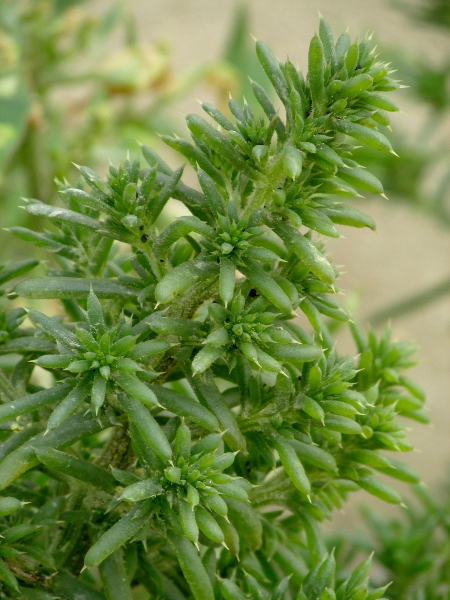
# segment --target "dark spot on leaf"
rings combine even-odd
[[[147,241],[148,239],[148,235],[147,234],[143,234],[140,239],[142,243],[148,242]]]

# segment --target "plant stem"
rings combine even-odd
[[[218,276],[214,275],[201,282],[192,288],[189,288],[187,293],[178,301],[173,302],[167,312],[167,316],[176,317],[180,317],[188,319],[192,318],[196,311],[203,303],[205,301],[218,295]]]
[[[16,391],[12,385],[8,377],[4,373],[4,372],[0,370],[0,398],[2,402],[8,402],[15,399],[17,395]]]
[[[280,184],[284,178],[281,167],[282,163],[282,153],[280,152],[270,165],[267,176],[263,183],[256,184],[251,200],[243,212],[243,216],[248,216],[256,209],[261,206],[265,206],[268,202],[273,192]]]
[[[131,441],[126,427],[122,426],[113,429],[111,436],[97,462],[98,466],[108,469],[110,465],[119,468],[126,469],[133,462],[134,456],[131,449]]]

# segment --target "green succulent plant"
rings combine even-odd
[[[393,152],[389,140],[379,130],[396,106],[382,94],[399,87],[386,65],[377,59],[369,37],[354,45],[346,32],[336,40],[324,19],[310,45],[308,74],[304,77],[290,61],[281,64],[263,42],[256,42],[257,57],[283,107],[279,111],[261,86],[252,84],[259,112],[230,99],[228,116],[209,104],[202,104],[207,116],[187,115],[191,141],[164,136],[164,141],[186,159],[198,175],[198,190],[182,182],[183,168],[173,171],[150,147],[141,147],[147,166],[127,160],[102,178],[83,166],[79,185],[59,184],[63,206],[50,206],[38,200],[27,201],[26,212],[46,219],[53,228],[40,234],[20,226],[10,229],[15,236],[52,252],[53,262],[46,276],[18,281],[8,298],[61,301],[63,316],[30,310],[16,313],[11,335],[0,343],[0,353],[13,355],[0,378],[3,402],[0,408],[0,488],[27,502],[29,519],[53,499],[50,523],[62,523],[51,541],[44,535],[45,548],[54,558],[56,576],[38,585],[18,574],[24,594],[43,593],[58,597],[121,600],[144,597],[205,600],[236,598],[375,600],[385,592],[368,584],[370,558],[342,582],[335,574],[334,553],[327,553],[319,524],[359,488],[395,505],[402,499],[378,474],[416,483],[419,476],[383,451],[400,452],[412,449],[399,416],[425,421],[423,392],[403,374],[411,364],[412,345],[391,340],[390,331],[366,334],[350,323],[358,356],[342,356],[334,344],[330,322],[350,320],[336,299],[338,272],[315,235],[339,237],[340,225],[374,228],[373,220],[347,202],[361,191],[383,193],[382,184],[352,158],[355,143],[362,143],[381,151]],[[160,218],[170,199],[180,200],[191,213],[164,224]],[[15,591],[2,574],[3,597]],[[47,372],[46,386],[34,370],[36,365]],[[303,314],[306,328],[295,322]]]

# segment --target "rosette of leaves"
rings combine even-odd
[[[228,309],[216,302],[207,307],[210,317],[215,326],[205,340],[205,346],[195,357],[193,361],[193,373],[201,373],[211,366],[218,358],[223,357],[231,369],[236,365],[237,353],[240,352],[249,360],[251,364],[270,372],[283,372],[282,367],[283,362],[303,363],[317,359],[320,355],[320,349],[311,344],[302,344],[280,325],[276,326],[274,322],[280,315],[269,310],[270,304],[263,298],[252,300],[246,305],[245,297],[240,293],[236,293]]]
[[[33,338],[47,344],[53,353],[42,355],[33,362],[47,369],[56,370],[62,380],[52,388],[42,389],[13,400],[9,398],[0,408],[0,422],[12,423],[12,419],[20,419],[20,424],[13,425],[19,429],[31,425],[29,417],[33,412],[58,402],[52,412],[43,416],[41,424],[47,423],[46,435],[38,434],[37,438],[24,432],[24,442],[31,436],[34,443],[24,449],[30,462],[24,469],[30,468],[34,459],[30,451],[44,464],[58,470],[67,471],[71,457],[64,453],[48,457],[49,448],[61,447],[56,440],[63,440],[70,431],[83,437],[87,431],[118,424],[127,418],[143,432],[145,443],[160,457],[170,460],[171,454],[169,443],[159,424],[144,406],[162,409],[161,400],[166,410],[190,419],[199,426],[211,432],[219,428],[219,421],[208,409],[186,394],[158,386],[149,387],[146,382],[156,378],[158,374],[149,369],[149,360],[160,361],[160,355],[172,346],[166,340],[156,338],[139,341],[141,335],[150,330],[145,320],[133,326],[129,319],[120,318],[114,327],[107,324],[101,304],[92,291],[87,300],[87,309],[84,313],[85,320],[74,327],[67,327],[54,318],[50,318],[36,311],[29,311],[28,315],[32,321],[46,336],[55,339],[55,344],[39,337]],[[101,469],[90,474],[84,469],[86,463],[74,464],[69,474],[94,485],[103,481]],[[3,488],[17,476],[17,468],[24,468],[12,460],[13,474],[7,466],[3,473]],[[95,416],[102,410],[96,425],[89,417],[82,419],[80,413],[87,400]],[[104,489],[111,492],[111,482],[106,477]],[[128,396],[120,396],[124,391]],[[103,407],[106,398],[107,406]]]
[[[223,472],[233,465],[235,456],[234,452],[225,452],[221,434],[211,434],[191,444],[191,429],[183,422],[177,429],[172,446],[172,458],[168,466],[161,456],[157,460],[149,451],[144,439],[136,425],[132,431],[133,446],[140,463],[145,467],[146,476],[142,477],[114,468],[112,474],[124,487],[113,503],[123,502],[135,504],[133,510],[114,524],[112,528],[106,531],[90,549],[85,558],[85,565],[91,567],[99,564],[141,529],[147,521],[155,523],[155,516],[163,523],[162,530],[170,541],[172,530],[183,535],[198,548],[200,532],[215,544],[222,544],[236,554],[239,552],[239,537],[228,518],[228,499],[248,503],[247,487],[240,484],[240,478]]]
[[[58,427],[75,411],[85,399],[89,398],[92,407],[96,414],[103,405],[109,389],[117,387],[150,406],[160,406],[154,393],[135,376],[141,371],[150,378],[156,378],[157,374],[144,370],[143,362],[147,357],[165,352],[171,345],[161,340],[151,340],[136,345],[138,335],[132,335],[132,323],[121,318],[116,326],[110,327],[106,325],[102,307],[97,297],[91,292],[87,300],[86,321],[73,331],[55,320],[35,311],[29,311],[28,316],[37,327],[56,341],[59,353],[40,356],[35,362],[41,367],[53,369],[60,369],[76,375],[73,387],[50,416],[47,425],[48,430]]]
[[[390,340],[391,333],[389,328],[385,329],[378,340],[373,332],[369,332],[368,338],[364,339],[358,328],[353,324],[354,336],[360,355],[357,374],[354,379],[354,399],[365,398],[363,414],[356,416],[362,434],[355,445],[355,439],[349,439],[344,452],[340,453],[339,468],[341,476],[352,480],[361,488],[387,502],[394,503],[401,503],[401,498],[397,491],[380,479],[378,473],[412,484],[420,481],[418,474],[410,467],[382,453],[383,450],[403,452],[412,450],[412,444],[406,439],[406,427],[397,420],[399,416],[427,422],[429,418],[422,408],[424,399],[423,390],[402,372],[414,364],[411,358],[414,348],[411,343]]]
[[[411,417],[415,418],[415,399],[423,398],[421,389],[403,374],[403,369],[411,365],[411,346],[389,340],[390,332],[387,328],[381,337],[383,343],[378,343],[374,334],[370,334],[373,363],[379,366],[387,354],[396,359],[390,362],[389,383],[380,382],[379,370],[360,370],[355,368],[356,359],[348,358],[337,360],[333,351],[313,365],[306,363],[294,384],[279,376],[273,389],[256,384],[252,389],[259,387],[258,401],[242,420],[242,427],[252,442],[250,454],[258,468],[269,473],[277,463],[272,450],[276,450],[282,465],[296,488],[303,496],[302,500],[287,491],[283,501],[297,514],[311,511],[315,519],[329,517],[333,507],[341,507],[349,492],[361,488],[387,502],[397,504],[403,502],[397,491],[377,477],[377,472],[409,483],[418,483],[419,477],[413,469],[382,453],[383,450],[407,451],[412,448],[406,437],[406,428],[397,421],[398,415],[409,416],[401,401],[408,402],[411,397],[392,385],[392,380],[400,381],[414,392]],[[274,501],[276,488],[270,478],[267,482],[258,479],[260,486],[252,491],[252,501],[270,504]],[[358,342],[362,361],[369,345],[359,335]],[[303,501],[305,495],[312,498],[312,507]],[[284,475],[279,475],[280,484]]]

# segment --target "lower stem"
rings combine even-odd
[[[134,457],[131,446],[131,442],[129,434],[125,426],[115,427],[109,440],[103,450],[101,455],[97,461],[97,465],[107,469],[111,466],[125,470],[132,464]]]
[[[1,369],[0,374],[0,398],[2,402],[8,402],[17,398],[17,394],[9,379]]]

